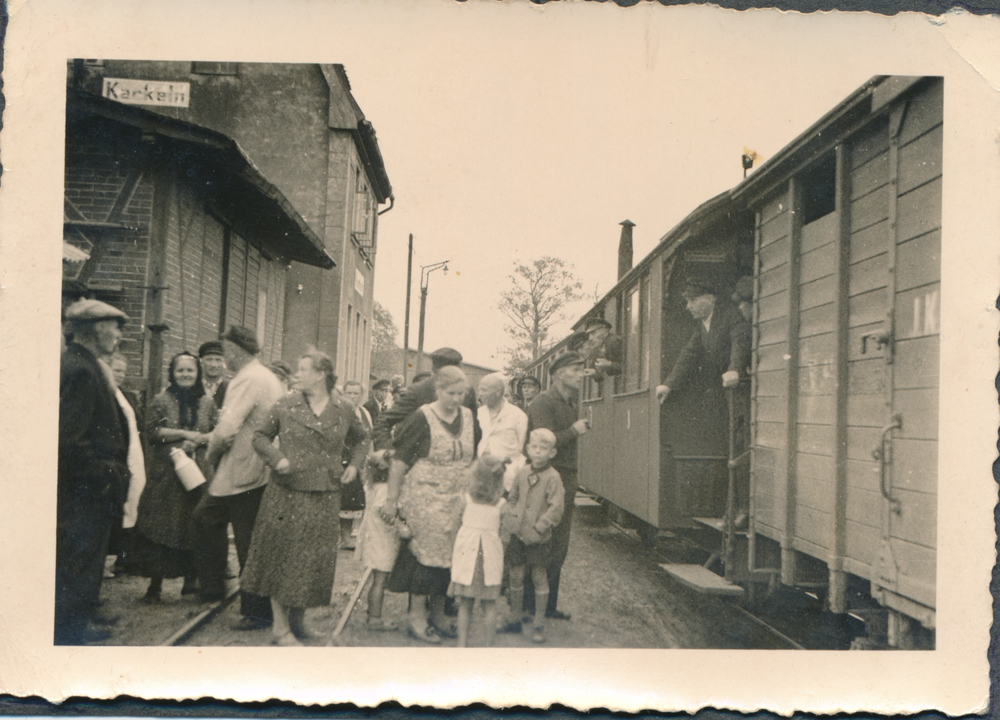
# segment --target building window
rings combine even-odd
[[[355,168],[355,186],[354,211],[352,229],[355,239],[364,248],[371,247],[373,234],[371,225],[372,211],[371,195],[366,175],[360,168]]]
[[[648,351],[645,347],[645,303],[643,299],[645,282],[641,281],[631,287],[623,297],[621,330],[624,336],[625,354],[621,386],[621,391],[628,392],[639,390],[645,387],[648,382]]]
[[[194,74],[213,75],[227,75],[234,76],[238,74],[238,63],[232,62],[192,62],[191,72]]]

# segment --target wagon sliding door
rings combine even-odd
[[[848,145],[851,195],[847,431],[847,513],[845,569],[871,580],[873,596],[885,605],[934,627],[936,563],[937,447],[939,330],[941,181],[943,85],[938,80],[907,102],[897,102],[883,119]]]
[[[935,599],[937,464],[938,335],[942,125],[942,82],[893,79],[879,86],[871,97],[870,117],[837,146],[824,149],[757,209],[757,303],[755,320],[753,481],[754,531],[781,543],[782,581],[791,585],[803,581],[799,560],[805,554],[829,567],[829,606],[836,612],[846,611],[848,575],[870,580],[873,597],[886,606],[933,628]]]

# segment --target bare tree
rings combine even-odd
[[[514,273],[509,276],[512,287],[501,294],[500,309],[511,322],[505,328],[517,345],[508,351],[510,365],[515,367],[537,359],[543,353],[549,330],[552,326],[569,318],[565,310],[567,304],[583,299],[582,282],[574,277],[571,266],[567,266],[563,260],[547,256],[526,263],[515,263]]]

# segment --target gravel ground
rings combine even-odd
[[[545,628],[546,640],[543,646],[573,648],[730,648],[767,647],[772,641],[738,615],[729,603],[694,593],[672,581],[656,564],[660,559],[655,552],[608,522],[600,507],[579,507],[576,512],[569,555],[563,569],[559,608],[573,616],[570,621],[548,620]],[[121,617],[114,629],[114,636],[106,645],[160,645],[188,621],[212,606],[200,604],[194,596],[180,596],[181,580],[165,581],[161,604],[148,606],[141,602],[148,580],[126,576],[105,581],[102,591],[105,613]],[[325,646],[344,611],[363,571],[353,551],[340,551],[331,605],[306,611],[306,626],[318,637],[306,640],[306,645]],[[238,601],[230,603],[225,609],[186,638],[185,645],[210,646],[262,646],[271,644],[271,630],[238,631],[233,629],[240,618]],[[402,631],[376,632],[366,629],[366,593],[362,593],[341,635],[333,641],[340,646],[429,647],[426,643],[410,638]],[[403,621],[406,615],[407,595],[387,593],[383,616]],[[495,645],[499,647],[538,647],[527,634],[497,634]],[[469,644],[476,647],[484,643],[481,611],[476,607]],[[501,616],[507,611],[505,601],[500,601]],[[455,646],[455,640],[445,640],[442,646]],[[231,552],[231,569],[238,567]]]

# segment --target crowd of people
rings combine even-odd
[[[241,629],[272,628],[274,644],[294,647],[310,636],[304,610],[330,604],[339,551],[355,550],[370,575],[366,627],[375,631],[398,631],[430,645],[454,638],[465,647],[475,601],[481,602],[488,643],[496,630],[519,634],[530,621],[532,642],[545,642],[545,620],[571,618],[559,605],[561,573],[568,551],[577,486],[577,442],[591,427],[579,412],[578,395],[585,376],[600,382],[621,372],[621,340],[601,317],[591,321],[549,365],[546,391],[532,375],[509,381],[499,374],[485,376],[473,390],[456,349],[441,348],[430,355],[432,371],[405,386],[402,376],[375,381],[366,401],[364,385],[352,380],[338,387],[332,358],[316,349],[303,354],[294,370],[279,362],[265,367],[254,331],[232,325],[220,339],[174,356],[168,366],[168,386],[144,407],[120,388],[128,363],[117,351],[127,315],[107,303],[83,298],[65,310],[71,336],[63,353],[60,408],[55,643],[80,644],[106,639],[112,619],[100,613],[100,588],[105,573],[125,572],[150,578],[143,602],[160,603],[165,578],[184,578],[180,594],[197,594],[204,603],[222,601],[227,591],[230,527],[239,565]],[[748,363],[749,325],[737,305],[719,304],[710,288],[690,283],[684,298],[699,328],[655,393],[662,403],[700,367],[712,368],[711,397],[740,384]],[[406,617],[385,618],[385,592],[408,594]],[[497,601],[505,592],[510,613],[498,619]],[[105,566],[108,553],[118,558],[112,570]]]
[[[551,388],[545,393],[531,375],[510,383],[500,374],[488,375],[473,389],[461,368],[462,354],[447,347],[430,354],[432,369],[406,385],[401,376],[373,382],[369,396],[359,381],[337,384],[332,358],[316,349],[303,354],[294,370],[280,362],[264,366],[253,330],[230,326],[220,339],[174,355],[167,366],[167,386],[145,405],[121,388],[128,362],[118,351],[126,314],[99,300],[81,299],[65,309],[66,339],[61,375],[55,631],[56,644],[84,644],[106,640],[116,619],[101,613],[100,590],[103,579],[125,574],[149,578],[142,603],[162,603],[165,579],[184,578],[180,593],[207,603],[225,599],[231,536],[239,565],[240,619],[236,629],[271,628],[275,645],[296,646],[313,634],[305,622],[305,610],[330,604],[338,552],[354,550],[371,575],[365,627],[378,631],[397,631],[432,645],[454,638],[465,647],[475,601],[481,602],[489,639],[494,631],[521,632],[523,609],[532,623],[532,641],[544,642],[544,619],[570,617],[557,608],[560,570],[566,554],[575,488],[575,440],[588,429],[575,411],[575,394],[584,374],[584,361],[576,352],[565,353],[551,367]],[[406,617],[383,617],[385,592],[408,594]],[[504,589],[512,614],[498,619],[497,602]]]

